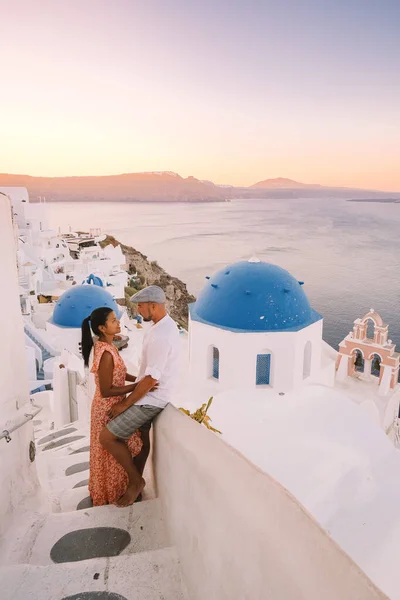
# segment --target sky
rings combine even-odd
[[[400,191],[400,0],[391,0],[144,0],[12,0],[0,0],[0,76],[0,171],[41,176],[97,175],[166,170],[223,184],[248,185],[267,178],[286,177],[304,182]]]

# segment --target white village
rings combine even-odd
[[[323,339],[324,318],[313,309],[307,296],[307,286],[278,265],[265,262],[254,256],[227,266],[215,273],[204,273],[204,287],[189,309],[188,330],[179,327],[182,361],[174,399],[156,419],[152,431],[152,453],[146,467],[143,500],[128,507],[92,506],[88,489],[91,405],[95,386],[93,374],[84,365],[80,347],[82,322],[95,308],[110,307],[120,319],[121,333],[115,343],[130,373],[138,374],[143,335],[150,326],[121,303],[131,278],[121,246],[101,245],[106,233],[48,229],[45,201],[30,204],[28,189],[21,187],[0,188],[1,311],[2,315],[0,426],[0,597],[5,600],[91,600],[304,600],[400,600],[397,563],[400,552],[400,357],[377,307],[361,309],[338,348],[330,347]],[[217,432],[189,417],[212,398],[205,422]]]

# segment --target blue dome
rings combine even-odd
[[[95,274],[90,274],[82,283],[82,284],[87,283],[87,284],[91,284],[101,287],[105,286],[104,285],[102,279],[98,276],[93,275]]]
[[[74,328],[80,328],[83,320],[90,315],[94,309],[102,307],[110,307],[119,317],[120,313],[118,306],[110,293],[103,288],[96,285],[77,285],[63,293],[56,304],[51,321],[52,323],[61,327]]]
[[[232,264],[219,271],[210,278],[198,297],[197,301],[190,306],[190,313],[193,320],[201,322],[221,328],[235,331],[252,332],[297,331],[323,318],[312,309],[302,287],[303,282],[299,282],[285,270],[277,266],[255,260],[243,261]]]

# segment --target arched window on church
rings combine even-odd
[[[256,385],[270,385],[271,360],[271,354],[257,354],[256,371]]]
[[[212,376],[213,378],[218,380],[219,378],[219,349],[213,346],[212,351]]]
[[[363,353],[358,349],[356,349],[354,355],[354,362],[355,370],[358,372],[364,372],[364,360]]]
[[[400,369],[399,367],[398,374],[398,383],[400,383]]]
[[[305,346],[304,348],[303,363],[303,379],[305,379],[309,377],[311,373],[311,363],[312,349],[312,345],[310,341],[308,341]]]
[[[373,354],[372,358],[371,369],[371,374],[376,377],[380,377],[380,372],[381,360],[380,356],[376,354]]]
[[[374,321],[372,319],[368,319],[367,324],[367,326],[366,335],[368,339],[374,339],[375,325]]]

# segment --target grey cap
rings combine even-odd
[[[166,301],[166,297],[163,289],[158,286],[152,285],[139,291],[130,298],[130,301],[137,304],[150,302],[151,303],[164,304]]]

